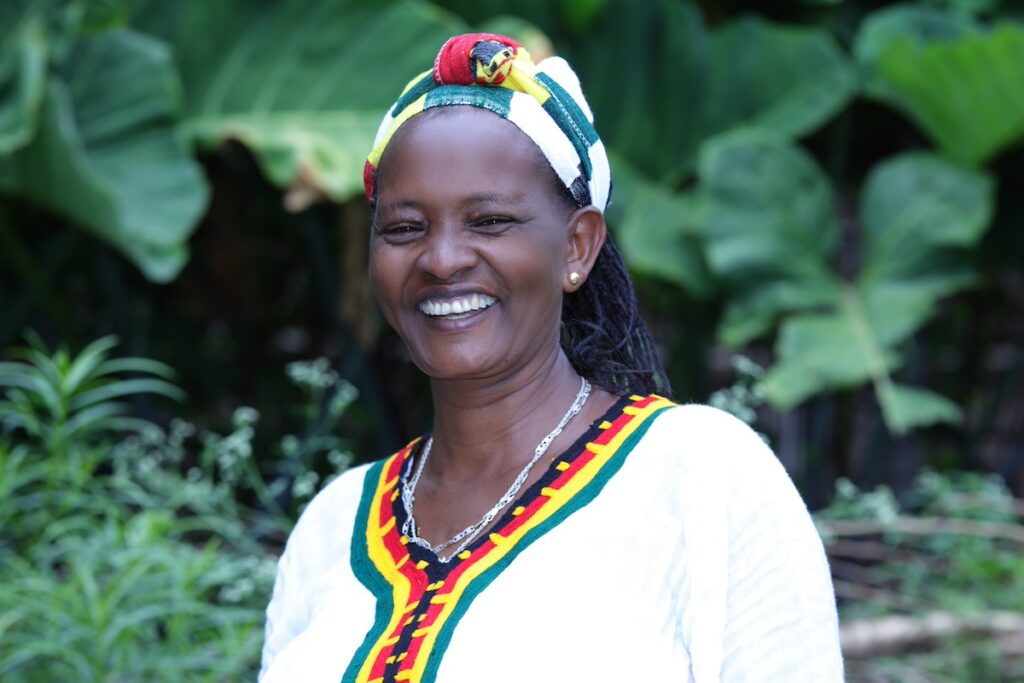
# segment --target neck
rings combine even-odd
[[[427,468],[437,477],[454,484],[474,482],[521,468],[533,455],[533,449],[555,426],[571,405],[580,387],[580,378],[558,345],[554,350],[531,367],[497,381],[493,379],[467,381],[431,382],[435,412],[433,448]],[[565,429],[570,434],[579,431],[575,421],[585,417],[581,414]],[[552,445],[552,453],[562,440],[561,438]]]

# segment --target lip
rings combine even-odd
[[[493,310],[502,303],[500,298],[480,288],[432,288],[424,292],[418,299],[415,305],[416,312],[426,323],[430,328],[440,331],[461,331],[474,326],[484,321]],[[457,317],[443,317],[431,316],[420,310],[420,306],[428,301],[449,300],[472,296],[473,295],[486,296],[495,299],[494,303],[485,308],[466,312],[461,314]]]
[[[461,332],[484,322],[501,302],[497,302],[487,308],[478,310],[463,314],[456,318],[432,317],[425,314],[419,311],[416,312],[421,315],[427,327],[433,330],[443,332]]]

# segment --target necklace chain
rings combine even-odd
[[[580,388],[573,403],[555,428],[536,447],[533,458],[529,461],[506,492],[497,502],[480,520],[470,525],[439,545],[432,545],[418,535],[418,528],[413,515],[415,493],[433,444],[433,436],[430,437],[424,447],[415,472],[410,479],[411,461],[403,477],[401,498],[406,516],[402,528],[403,534],[411,541],[435,553],[441,562],[445,563],[461,553],[481,531],[491,523],[502,509],[512,502],[527,479],[532,468],[543,456],[554,440],[563,430],[570,420],[582,410],[591,392],[591,385],[585,378],[581,378]],[[440,557],[440,553],[455,544],[459,544],[453,552],[445,558]]]

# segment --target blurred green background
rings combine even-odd
[[[361,183],[363,161],[383,111],[452,33],[481,30],[512,34],[538,58],[559,53],[577,69],[612,157],[614,188],[608,221],[638,284],[639,297],[680,401],[711,402],[737,414],[766,436],[816,514],[836,579],[851,681],[1024,681],[1024,203],[1024,5],[1006,0],[712,2],[611,0],[394,2],[359,0],[4,0],[0,6],[0,348],[0,529],[0,679],[7,681],[234,681],[254,678],[275,557],[301,508],[324,482],[349,465],[384,456],[430,425],[428,387],[378,313],[365,279],[368,214]]]

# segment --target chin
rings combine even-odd
[[[463,349],[448,347],[437,353],[426,352],[422,353],[412,352],[413,361],[420,370],[433,380],[462,380],[481,379],[498,375],[508,367],[509,363],[507,357],[495,354],[493,349]]]

